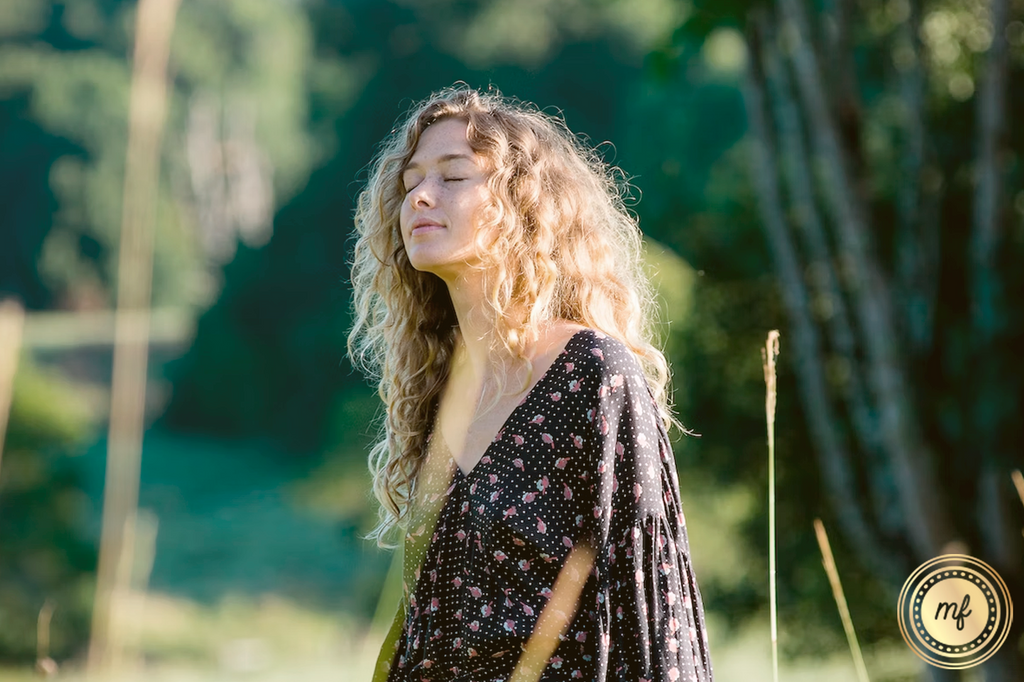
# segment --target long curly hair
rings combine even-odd
[[[387,410],[369,457],[374,493],[380,502],[379,523],[368,536],[384,548],[390,531],[406,522],[417,476],[426,457],[428,439],[455,351],[457,319],[445,282],[435,275],[414,269],[406,255],[399,222],[405,194],[401,176],[427,126],[449,117],[467,121],[469,146],[487,161],[490,198],[478,217],[477,244],[485,291],[485,313],[493,325],[497,356],[514,358],[530,367],[526,352],[547,320],[561,319],[599,330],[621,341],[636,354],[651,387],[665,427],[685,429],[672,413],[668,362],[654,344],[658,311],[656,296],[642,264],[642,236],[635,216],[626,207],[630,187],[621,171],[605,163],[595,150],[579,140],[560,118],[493,90],[482,92],[461,84],[440,90],[414,106],[384,140],[369,167],[369,178],[357,201],[351,270],[353,323],[346,343],[350,360],[378,384],[378,392]]]

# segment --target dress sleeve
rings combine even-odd
[[[594,504],[591,532],[597,553],[596,563],[601,641],[599,646],[598,681],[647,679],[653,682],[711,682],[713,678],[703,607],[692,566],[672,448],[638,360],[624,344],[607,336],[592,350],[599,364],[595,375],[599,378],[594,405],[587,413],[592,441],[590,498]]]

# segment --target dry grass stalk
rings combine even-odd
[[[24,324],[24,311],[20,303],[15,300],[8,299],[0,302],[0,464],[2,464],[2,457],[8,419],[12,402],[13,384],[22,342],[22,335]]]
[[[763,367],[766,386],[766,416],[768,443],[768,458],[769,532],[769,552],[770,616],[773,682],[778,682],[778,638],[777,613],[776,556],[775,471],[774,433],[777,392],[776,359],[779,352],[779,330],[773,330],[768,333],[765,346],[762,350]]]
[[[46,677],[54,676],[58,671],[58,667],[55,661],[49,656],[50,642],[50,624],[55,607],[52,601],[48,597],[40,610],[37,621],[37,657],[35,667],[37,673]]]
[[[1024,477],[1020,470],[1015,470],[1010,474],[1022,503],[1024,505]],[[1022,534],[1024,534],[1024,529],[1022,529]]]
[[[153,253],[161,142],[167,107],[167,68],[172,30],[180,0],[141,0],[137,9],[123,203],[122,227],[118,268],[118,288],[110,423],[99,564],[88,663],[90,673],[109,673],[121,664],[127,632],[119,611],[124,596],[131,591],[130,576],[118,568],[134,563],[134,543],[130,531],[135,525],[144,420]]]
[[[572,549],[552,589],[552,595],[541,613],[509,682],[537,682],[558,645],[560,638],[574,618],[580,594],[593,565],[596,554],[594,549],[581,543]]]
[[[861,682],[870,682],[848,608],[826,532],[820,519],[815,519],[814,526],[819,546],[823,559],[823,565],[828,576],[854,661],[858,677]]]

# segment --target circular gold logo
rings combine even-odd
[[[1012,621],[1012,605],[1006,584],[992,567],[976,558],[961,554],[945,554],[932,559],[918,567],[905,583],[899,596],[898,617],[902,636],[916,654],[930,664],[947,669],[963,669],[977,665],[991,657],[1006,640]]]

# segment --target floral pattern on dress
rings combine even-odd
[[[652,394],[636,357],[622,342],[594,329],[579,330],[502,426],[476,466],[464,474],[440,437],[429,439],[430,456],[416,484],[405,546],[403,597],[391,631],[394,650],[382,650],[375,680],[394,682],[486,682],[507,680],[549,599],[557,576],[573,547],[585,542],[597,549],[593,568],[583,587],[575,614],[539,680],[712,682],[712,671],[704,611],[691,560],[674,458]]]

